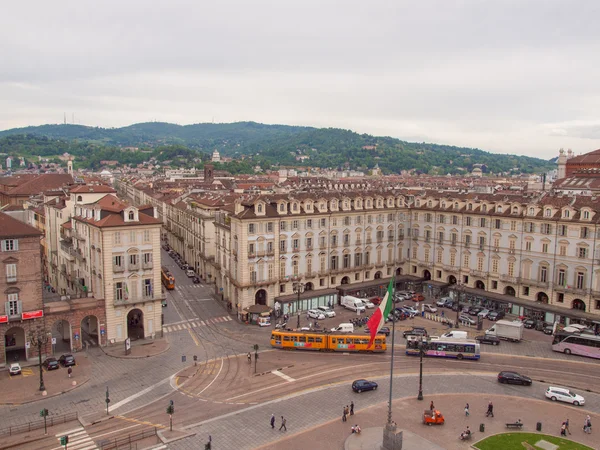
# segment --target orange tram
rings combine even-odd
[[[275,348],[303,350],[345,352],[367,352],[380,353],[386,351],[386,339],[384,335],[377,335],[372,346],[367,349],[370,339],[370,335],[337,334],[326,332],[294,331],[288,330],[277,330],[272,331],[270,343]]]

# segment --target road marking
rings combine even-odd
[[[198,339],[192,331],[192,329],[188,329],[188,331],[194,342],[195,342],[196,346],[200,346],[200,343]]]
[[[23,377],[31,376],[34,375],[33,370],[30,368],[22,368],[21,373]]]
[[[289,382],[291,382],[295,381],[295,379],[283,373],[278,370],[272,370],[271,373],[280,377],[284,379]]]
[[[112,411],[144,395],[163,384],[170,381],[172,377],[169,377],[147,388],[120,401],[109,407],[109,411]]]
[[[137,420],[139,419],[130,418],[122,416],[114,416],[117,418],[134,423],[138,425],[145,425],[164,429],[167,427],[166,426],[159,424],[155,424],[151,422],[147,421]]]
[[[55,435],[59,442],[62,436],[68,436],[69,438],[68,448],[75,450],[90,450],[98,448],[95,443],[82,426],[78,428],[71,430],[67,432],[63,432]],[[51,450],[61,450],[65,449],[61,446]]]
[[[218,373],[217,374],[214,378],[203,390],[196,394],[196,395],[200,395],[205,391],[215,382],[222,370],[224,365],[224,361],[225,360],[221,359],[221,366]]]
[[[99,439],[97,438],[103,437],[107,435],[116,433],[120,432],[133,428],[140,426],[142,424],[136,424],[128,427],[122,428],[121,428],[111,431],[106,432],[101,434],[95,435],[94,434],[94,439]]]

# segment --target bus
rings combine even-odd
[[[552,350],[558,352],[583,356],[600,359],[600,337],[589,334],[569,333],[559,332],[555,334],[552,345]]]
[[[287,349],[321,351],[348,352],[367,352],[380,353],[386,351],[386,339],[385,335],[377,335],[372,346],[368,348],[370,336],[360,335],[336,334],[328,332],[320,332],[280,330],[272,331],[270,342],[273,348]]]
[[[161,270],[161,274],[162,282],[166,289],[169,290],[173,290],[175,286],[175,278],[165,266],[162,266]]]
[[[480,345],[476,340],[460,339],[429,339],[423,342],[423,356],[432,357],[455,358],[459,360],[465,359],[480,360]],[[416,340],[408,340],[406,346],[406,354],[410,356],[419,356],[420,352],[419,345],[420,341]]]

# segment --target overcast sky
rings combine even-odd
[[[600,1],[590,1],[499,1],[307,0],[165,1],[139,0],[55,1],[5,1],[0,18],[0,129],[61,122],[66,111],[68,121],[92,126],[115,127],[153,120],[180,123],[249,121],[342,128],[378,135],[388,135],[411,141],[424,141],[482,148],[493,152],[525,154],[546,158],[556,156],[561,146],[582,154],[600,147]]]

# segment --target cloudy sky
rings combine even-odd
[[[493,152],[527,154],[550,159],[563,147],[582,153],[600,148],[600,1],[517,0],[513,1],[295,0],[199,0],[41,1],[5,2],[0,19],[0,129],[61,122],[66,111],[68,121],[94,126],[115,127],[152,120],[180,123],[251,121],[352,129],[357,132],[392,136],[411,141],[424,141],[482,148]]]

